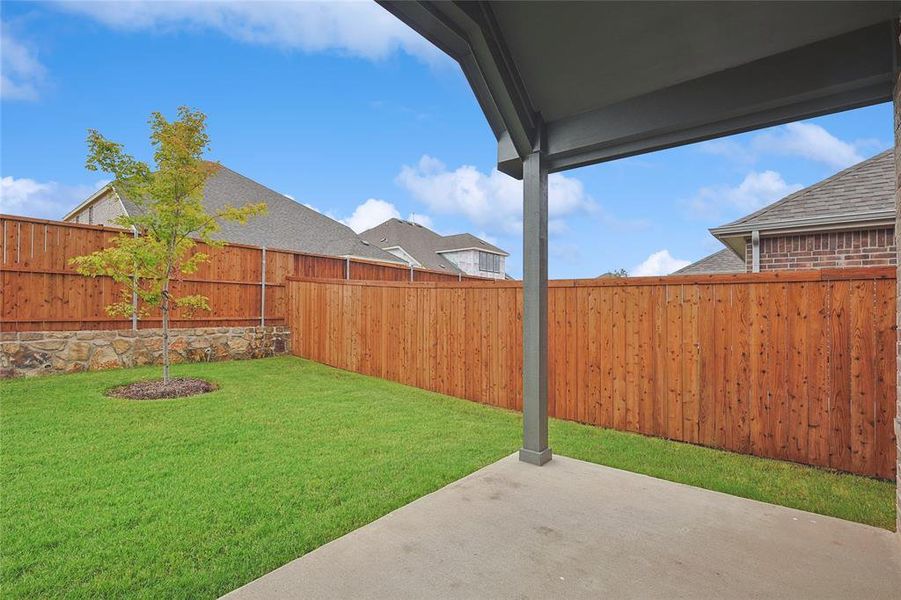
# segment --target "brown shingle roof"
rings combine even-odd
[[[719,229],[746,226],[748,231],[755,229],[765,229],[768,224],[784,224],[804,219],[834,217],[851,222],[855,220],[855,215],[894,210],[894,168],[893,151],[889,149],[817,183],[794,193],[745,217],[711,230],[716,234]]]
[[[731,273],[741,273],[746,271],[746,266],[744,261],[729,248],[724,249],[714,253],[682,268],[672,273],[673,275]]]
[[[380,248],[400,247],[424,267],[444,270],[455,273],[459,272],[458,268],[440,253],[457,249],[478,248],[508,256],[505,251],[471,234],[467,233],[443,236],[420,224],[394,218],[386,221],[375,227],[361,233],[361,238]]]
[[[238,206],[252,202],[266,202],[267,214],[252,218],[244,225],[224,221],[214,237],[229,242],[334,256],[350,256],[399,263],[400,259],[378,247],[366,243],[347,226],[262,185],[222,165],[207,181],[204,190],[203,204],[209,212],[219,211],[227,205]],[[129,214],[135,214],[141,209],[124,197],[120,197]]]

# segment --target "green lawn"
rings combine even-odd
[[[182,400],[133,401],[109,399],[102,394],[110,387],[157,374],[148,368],[2,382],[0,410],[0,538],[3,597],[215,597],[518,449],[520,432],[520,415],[286,357],[271,359],[174,367],[176,375],[201,375],[221,385],[215,393]],[[894,484],[557,421],[551,423],[551,443],[556,453],[730,493],[891,528],[894,521]]]

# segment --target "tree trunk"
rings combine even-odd
[[[163,291],[163,296],[161,304],[162,322],[162,335],[163,339],[162,346],[163,372],[163,380],[164,384],[168,384],[170,379],[169,342],[169,286],[167,281]]]

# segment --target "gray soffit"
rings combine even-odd
[[[380,4],[459,62],[498,142],[498,169],[520,179],[523,159],[533,148],[542,129],[546,132],[546,150],[550,171],[558,171],[890,100],[891,96],[895,30],[893,22],[901,7],[899,1],[821,2],[449,2],[380,0]]]

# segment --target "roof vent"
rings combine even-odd
[[[368,246],[370,245],[368,241],[364,240],[361,239],[361,241],[364,245]]]

